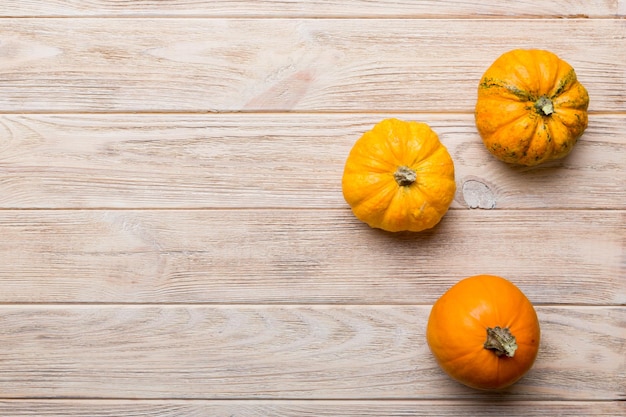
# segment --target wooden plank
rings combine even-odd
[[[0,162],[0,208],[347,208],[341,192],[341,178],[345,161],[351,147],[361,134],[387,116],[428,122],[438,134],[454,158],[458,193],[451,208],[520,209],[534,208],[619,209],[626,207],[626,142],[626,115],[592,115],[589,127],[570,156],[564,160],[534,169],[509,167],[493,158],[483,146],[470,114],[333,114],[83,115],[0,115],[0,140],[2,155]]]
[[[70,210],[0,211],[0,258],[7,261],[0,264],[0,301],[7,303],[46,303],[91,302],[134,303],[383,303],[431,304],[450,286],[465,276],[487,273],[501,275],[513,281],[537,304],[626,304],[626,265],[624,258],[625,211],[571,210],[451,211],[435,229],[419,234],[391,234],[371,229],[354,218],[348,210],[151,210],[129,211]]]
[[[422,19],[173,19],[169,18],[141,19],[19,19],[3,19],[0,31],[0,112],[114,112],[299,111],[346,111],[471,112],[474,106],[478,81],[485,70],[501,53],[514,48],[542,48],[554,51],[573,65],[591,97],[591,111],[625,111],[626,74],[621,66],[626,60],[626,20],[620,19]]]
[[[425,343],[424,333],[430,306],[317,306],[216,306],[100,306],[0,306],[0,334],[4,343],[0,366],[0,391],[4,398],[50,397],[135,399],[140,398],[237,399],[487,399],[490,395],[464,387],[449,378],[437,366]],[[542,330],[542,341],[536,363],[526,376],[505,393],[509,400],[623,400],[626,380],[624,355],[626,310],[621,307],[538,307]],[[502,398],[502,392],[491,397]]]
[[[493,417],[508,416],[512,417],[579,416],[597,416],[614,417],[623,416],[626,411],[625,402],[611,401],[498,401],[468,400],[456,402],[442,401],[420,401],[398,400],[373,401],[355,400],[345,401],[259,400],[236,401],[174,400],[63,400],[0,400],[0,411],[3,415],[43,417],[53,416],[78,417],[117,417],[121,416],[148,417],[228,416],[245,417],[271,416],[278,417],[414,417],[456,417],[460,415],[469,416]]]
[[[114,16],[149,16],[170,15],[190,16],[199,15],[219,17],[227,16],[252,17],[437,17],[445,16],[478,17],[506,16],[527,17],[593,17],[614,16],[618,13],[616,0],[587,1],[573,0],[557,0],[545,3],[535,0],[519,2],[497,2],[489,4],[483,2],[454,0],[445,2],[430,0],[416,2],[408,0],[381,0],[374,2],[363,0],[340,1],[318,0],[303,1],[299,0],[265,1],[251,0],[197,0],[192,2],[180,0],[160,0],[157,7],[148,2],[101,0],[91,0],[87,2],[79,0],[4,0],[0,6],[0,16],[97,16],[101,15]]]

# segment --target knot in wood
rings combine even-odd
[[[480,180],[472,179],[464,181],[462,188],[462,194],[466,203],[469,208],[492,209],[496,207],[496,199],[490,187]]]

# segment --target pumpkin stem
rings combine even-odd
[[[484,344],[484,348],[492,350],[498,357],[505,355],[508,357],[513,357],[518,347],[517,345],[515,336],[511,334],[509,329],[497,326],[493,328],[487,328],[487,338]]]
[[[548,116],[554,113],[554,106],[552,102],[549,97],[543,96],[542,95],[535,103],[535,108],[538,113],[543,116]]]
[[[412,169],[406,166],[399,166],[394,174],[394,178],[400,186],[408,186],[412,184],[416,181],[417,177],[416,172]]]

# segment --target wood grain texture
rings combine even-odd
[[[464,114],[370,114],[366,115],[342,114],[210,114],[202,115],[0,115],[0,176],[0,207],[9,208],[346,208],[341,191],[341,178],[346,157],[355,140],[386,116],[430,123],[454,158],[458,192],[451,208],[518,209],[538,208],[619,209],[626,207],[626,138],[626,115],[592,115],[589,127],[571,155],[564,160],[534,169],[508,166],[496,160],[485,149],[474,125],[473,115]]]
[[[552,50],[574,66],[582,83],[589,89],[592,112],[623,112],[626,108],[626,73],[622,65],[626,60],[626,19],[496,19],[492,20],[394,19],[54,19],[3,19],[0,31],[0,112],[121,112],[296,111],[473,112],[478,81],[489,64],[505,51],[515,48],[542,48]]]
[[[374,401],[354,400],[348,402],[327,400],[308,401],[294,400],[247,400],[241,401],[171,400],[167,401],[151,400],[16,400],[0,400],[0,412],[4,415],[42,417],[117,417],[122,416],[145,417],[258,417],[262,416],[285,417],[455,417],[462,416],[499,417],[503,416],[518,417],[551,416],[622,417],[626,409],[626,403],[615,401],[516,401],[505,397],[495,401],[491,399],[471,399],[458,402],[423,400]]]
[[[462,399],[501,398],[502,394],[489,394],[467,388],[451,380],[439,368],[429,352],[424,333],[430,306],[379,307],[371,306],[328,307],[206,306],[103,306],[43,307],[3,306],[0,310],[0,332],[4,345],[0,367],[0,390],[4,398],[47,397],[78,397],[228,399],[266,398],[299,399]],[[624,400],[625,382],[626,310],[615,307],[539,307],[538,314],[542,328],[540,352],[534,366],[524,378],[504,393],[509,399],[558,400]]]
[[[0,2],[0,362],[0,416],[131,417],[356,416],[626,416],[626,88],[626,0],[523,0],[514,2],[369,0],[7,0]],[[487,154],[476,132],[472,116],[479,76],[500,53],[517,47],[551,49],[573,65],[591,97],[589,128],[569,158],[534,169],[508,167]],[[465,388],[443,374],[425,345],[424,331],[431,304],[460,278],[479,273],[499,274],[516,283],[537,307],[542,329],[541,353],[530,374],[504,393],[488,393]],[[340,180],[348,150],[362,133],[387,116],[428,122],[454,157],[458,192],[449,213],[435,229],[418,234],[391,234],[371,229],[353,217],[341,195]]]
[[[428,304],[434,302],[449,286],[469,275],[488,273],[504,276],[518,284],[535,304],[626,304],[626,267],[624,245],[625,211],[572,210],[451,211],[434,230],[418,234],[390,234],[371,229],[357,220],[348,210],[269,210],[64,211],[0,211],[0,257],[11,261],[0,264],[0,302],[14,302],[235,303],[323,303]]]
[[[440,1],[380,0],[375,2],[364,0],[341,1],[337,0],[313,0],[309,1],[295,0],[196,0],[192,1],[174,0],[146,1],[139,2],[128,0],[4,0],[0,6],[0,16],[116,16],[161,16],[196,16],[200,15],[218,17],[364,17],[440,17],[444,16],[465,17],[515,16],[520,17],[615,17],[618,13],[618,0],[585,1],[581,0],[559,0],[548,2],[530,0],[487,4],[479,1]]]

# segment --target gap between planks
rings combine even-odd
[[[402,115],[461,116],[473,115],[474,111],[448,110],[436,110],[438,111],[393,109],[383,108],[385,109],[351,110],[316,110],[312,109],[302,110],[264,110],[260,109],[222,110],[217,111],[209,110],[183,110],[179,111],[173,110],[162,110],[154,111],[130,109],[126,110],[98,111],[41,111],[32,110],[24,111],[20,110],[12,111],[5,110],[0,113],[0,117],[7,115],[14,116],[18,115],[53,116],[96,116],[100,115],[143,116],[159,115],[168,116],[196,116],[200,115],[219,116],[255,115],[264,116],[283,116],[300,115],[304,116],[327,115],[348,116],[352,115],[359,116],[366,116],[385,115],[391,117],[395,115]],[[626,111],[613,110],[589,110],[588,115],[593,116],[626,116]]]
[[[209,302],[198,302],[194,301],[186,302],[100,302],[74,302],[70,301],[56,302],[45,301],[47,302],[0,302],[0,309],[5,308],[20,307],[38,309],[42,308],[59,309],[86,307],[127,308],[149,308],[154,307],[173,308],[220,308],[271,309],[276,308],[297,309],[310,307],[317,308],[348,308],[371,307],[381,308],[410,307],[431,307],[433,303],[405,302],[346,302],[313,302],[309,301],[301,303],[288,302],[277,302],[269,301],[261,303],[255,303],[239,301]],[[534,307],[557,309],[570,309],[574,307],[580,310],[602,310],[608,308],[617,308],[626,306],[626,304],[615,303],[603,304],[592,304],[583,302],[554,304],[550,303],[533,302]]]

